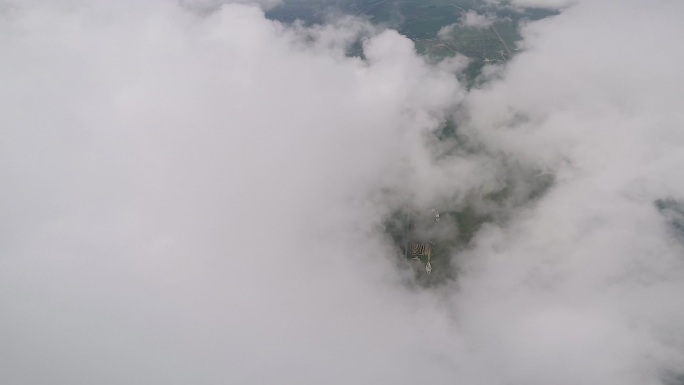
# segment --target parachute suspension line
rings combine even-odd
[[[410,207],[407,206],[406,224],[405,229],[404,235],[405,251],[405,258],[408,259],[409,253],[409,235],[411,223],[411,211]]]

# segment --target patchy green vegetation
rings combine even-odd
[[[414,41],[417,52],[433,61],[437,61],[457,55],[463,55],[470,60],[460,79],[467,88],[474,86],[483,68],[489,64],[502,64],[511,59],[517,51],[517,42],[522,39],[518,28],[525,20],[536,20],[555,15],[555,11],[539,9],[524,9],[488,3],[482,0],[290,0],[284,0],[283,4],[270,10],[266,14],[269,18],[287,23],[298,21],[306,25],[323,24],[328,20],[343,15],[353,15],[366,18],[374,24],[383,27],[392,28]],[[463,26],[464,15],[468,12],[473,12],[492,21],[492,25],[485,27]],[[346,52],[350,56],[363,57],[362,42],[357,42]]]
[[[294,0],[285,0],[283,4],[267,12],[269,18],[288,23],[298,20],[306,25],[323,23],[329,18],[341,15],[352,15],[368,18],[373,24],[395,29],[415,42],[417,52],[436,60],[460,54],[470,58],[471,62],[466,71],[467,83],[469,87],[485,65],[505,62],[516,52],[516,41],[522,39],[517,28],[523,20],[535,20],[555,15],[554,11],[538,9],[519,9],[503,6],[498,6],[477,0]],[[496,21],[491,27],[483,28],[465,27],[459,24],[462,20],[464,12],[473,11],[481,15],[486,15]],[[349,51],[350,55],[361,56],[362,52],[359,45]],[[452,30],[446,33],[442,30],[447,26]]]

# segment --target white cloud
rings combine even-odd
[[[196,9],[208,11],[213,11],[227,4],[235,4],[256,5],[265,10],[267,10],[277,6],[284,2],[281,0],[179,0],[180,4],[191,9]]]
[[[491,16],[478,14],[477,12],[471,10],[463,14],[463,18],[460,24],[466,27],[479,28],[488,28],[494,23],[495,19]]]
[[[418,145],[424,132],[442,120],[445,110],[463,96],[453,74],[432,68],[416,55],[410,40],[390,31],[366,39],[366,62],[344,56],[344,43],[369,30],[361,24],[346,23],[311,30],[286,28],[265,19],[257,8],[229,4],[209,17],[198,16],[168,2],[137,4],[74,5],[69,9],[49,3],[15,7],[3,23],[1,43],[7,59],[2,62],[2,175],[5,185],[2,202],[2,331],[3,383],[258,383],[278,382],[327,383],[373,380],[419,381],[427,375],[414,367],[416,350],[442,352],[454,343],[440,339],[454,327],[444,321],[434,300],[401,287],[390,247],[377,237],[377,226],[388,207],[373,197],[380,187],[394,187],[397,163],[417,168],[429,155]],[[429,370],[426,378],[448,378],[453,369],[422,359]],[[446,170],[450,175],[467,174],[467,167]],[[438,313],[414,311],[425,305]]]
[[[561,10],[570,7],[579,2],[576,0],[512,0],[508,1],[496,0],[485,0],[486,3],[501,5],[505,5],[506,6],[511,5],[514,7],[533,8],[537,8],[553,10]]]
[[[557,359],[545,354],[556,349],[544,344],[519,353],[531,357],[530,361],[511,360],[513,372],[527,365],[540,365],[549,368],[571,367],[594,378],[574,378],[571,382],[611,382],[622,376],[622,383],[657,382],[655,371],[677,371],[681,366],[683,342],[676,332],[684,314],[669,299],[682,292],[682,246],[676,242],[653,202],[666,196],[682,197],[684,187],[677,176],[682,157],[681,114],[675,104],[681,97],[682,72],[677,67],[679,52],[661,56],[681,29],[676,16],[682,11],[681,5],[665,2],[652,3],[599,1],[582,3],[555,18],[530,25],[525,31],[527,50],[508,66],[499,81],[469,95],[470,132],[497,153],[554,172],[558,181],[547,196],[513,223],[501,229],[492,228],[469,258],[478,272],[463,287],[488,298],[503,297],[512,304],[490,309],[490,317],[503,316],[518,306],[535,308],[544,318],[560,306],[566,314],[558,319],[522,321],[526,328],[536,324],[545,341],[559,348]],[[632,29],[632,21],[639,19],[658,26],[645,33]],[[539,372],[540,384],[558,374],[557,369],[548,369],[548,373]],[[589,359],[585,354],[599,348],[596,341],[603,341],[603,354]],[[579,330],[577,320],[562,322],[562,317],[583,317]],[[572,343],[561,338],[564,333],[571,335]]]
[[[491,27],[496,20],[495,17],[488,15],[483,15],[471,10],[472,11],[463,12],[460,22],[447,25],[441,28],[438,32],[438,36],[443,39],[449,38],[457,27],[484,29]]]
[[[444,26],[438,31],[437,36],[440,38],[445,39],[449,38],[458,24],[454,23],[455,24],[451,24]]]
[[[512,0],[512,4],[522,7],[542,8],[549,9],[561,9],[566,8],[576,3],[576,0]]]
[[[3,3],[0,27],[0,109],[0,175],[4,185],[0,207],[1,382],[35,384],[413,383],[534,384],[658,384],[682,367],[684,311],[678,301],[684,291],[682,246],[669,222],[654,206],[655,199],[684,197],[680,174],[683,138],[681,53],[677,50],[682,4],[664,1],[586,1],[525,29],[525,49],[493,80],[466,96],[451,72],[459,63],[431,66],[415,54],[412,43],[393,31],[380,32],[352,18],[312,29],[269,22],[257,7],[231,3],[204,17],[168,1],[90,3],[64,0]],[[538,202],[506,209],[506,220],[484,226],[471,248],[455,256],[460,271],[457,283],[424,291],[404,284],[407,273],[397,267],[394,251],[379,229],[384,216],[408,199],[422,205],[496,191],[505,177],[531,168],[555,175],[556,183]],[[468,137],[470,148],[436,160],[427,135],[459,104],[459,131]],[[344,56],[345,46],[362,37],[366,60]],[[639,31],[632,26],[646,20],[651,28]]]

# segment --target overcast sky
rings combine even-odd
[[[240,1],[206,14],[207,1],[0,0],[0,384],[435,384],[540,385],[555,384],[648,385],[681,383],[684,369],[684,246],[681,232],[684,212],[684,98],[682,1],[596,0],[549,2],[564,7],[561,15],[524,25],[519,54],[506,65],[485,68],[479,87],[468,90],[456,80],[466,63],[463,57],[427,64],[407,38],[348,17],[310,28],[267,21],[259,4]],[[453,256],[459,272],[456,280],[437,288],[418,288],[407,283],[412,275],[397,263],[397,251],[381,228],[385,218],[408,202],[422,208],[441,201],[461,208],[467,198],[495,192],[525,170],[552,176],[555,183],[537,201],[514,200],[503,208],[506,219],[485,225],[467,250]],[[428,134],[451,116],[471,149],[436,158],[439,147]],[[345,56],[346,47],[362,38],[365,60]],[[667,201],[670,209],[658,211],[658,202]]]

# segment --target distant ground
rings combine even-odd
[[[284,0],[283,4],[267,12],[267,17],[287,23],[299,20],[307,24],[323,23],[329,16],[346,14],[366,17],[373,23],[395,29],[415,42],[418,52],[437,59],[455,55],[459,53],[473,59],[466,72],[468,83],[472,82],[486,63],[498,63],[509,59],[516,52],[516,42],[521,38],[517,28],[522,20],[535,20],[554,15],[553,11],[538,9],[521,9],[485,3],[481,0],[293,0]],[[491,27],[481,28],[454,26],[448,34],[437,35],[444,27],[461,22],[464,12],[473,11],[496,20]],[[360,50],[351,54],[361,54]]]

